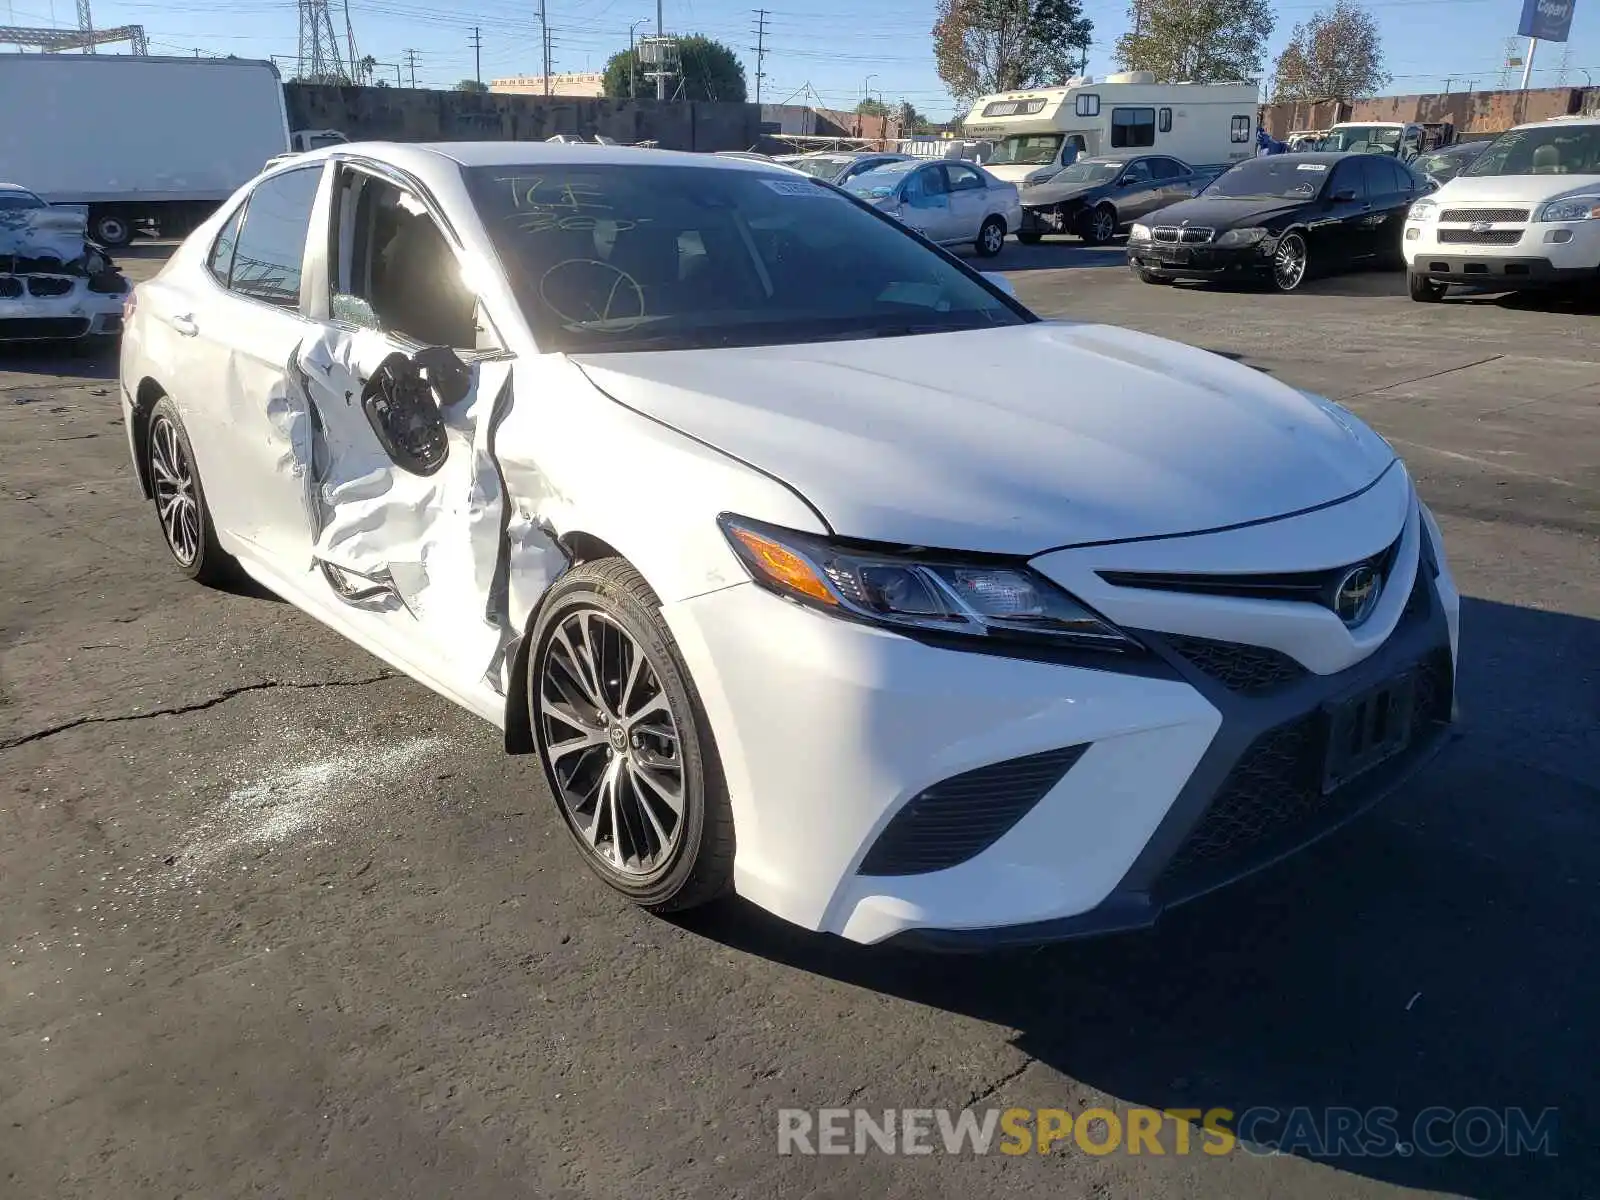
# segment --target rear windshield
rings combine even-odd
[[[468,188],[540,348],[585,352],[800,343],[1016,325],[1030,320],[976,276],[899,226],[826,184],[779,171],[732,167],[563,163],[466,169]]]
[[[1497,138],[1468,166],[1459,173],[1461,177],[1520,176],[1525,175],[1600,175],[1600,125],[1542,126],[1510,131]]]

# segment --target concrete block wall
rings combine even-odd
[[[430,141],[489,140],[544,140],[556,134],[578,135],[591,140],[597,133],[627,144],[650,140],[667,149],[703,151],[746,149],[760,139],[760,108],[752,104],[580,98],[308,84],[285,83],[286,102],[292,129],[337,129],[353,140]]]

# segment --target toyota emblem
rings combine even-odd
[[[1382,577],[1377,568],[1370,564],[1361,564],[1347,571],[1335,590],[1333,607],[1335,612],[1347,627],[1354,628],[1360,625],[1369,617],[1376,606],[1382,591]]]

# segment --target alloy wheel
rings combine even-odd
[[[188,567],[194,564],[201,550],[200,516],[194,473],[175,424],[165,417],[158,417],[150,431],[150,462],[153,490],[164,535],[170,550],[182,565]]]
[[[1004,229],[996,223],[990,223],[984,227],[982,233],[985,251],[991,255],[998,255],[1003,247],[1005,234]]]
[[[564,616],[551,631],[540,662],[538,697],[543,749],[559,802],[585,850],[607,871],[633,883],[666,870],[683,836],[686,787],[679,723],[654,667],[636,640],[614,618],[597,609],[584,606]]]
[[[1108,243],[1114,238],[1116,231],[1116,221],[1112,213],[1105,209],[1100,209],[1093,215],[1093,230],[1094,240],[1100,244]]]
[[[1289,234],[1281,240],[1274,256],[1273,265],[1274,281],[1281,291],[1294,291],[1305,280],[1308,264],[1308,253],[1304,240],[1297,234]]]

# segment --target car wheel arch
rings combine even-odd
[[[154,378],[146,377],[139,382],[133,396],[130,434],[134,452],[134,465],[138,484],[145,499],[151,499],[152,491],[148,461],[149,447],[150,415],[155,405],[168,393]]]

